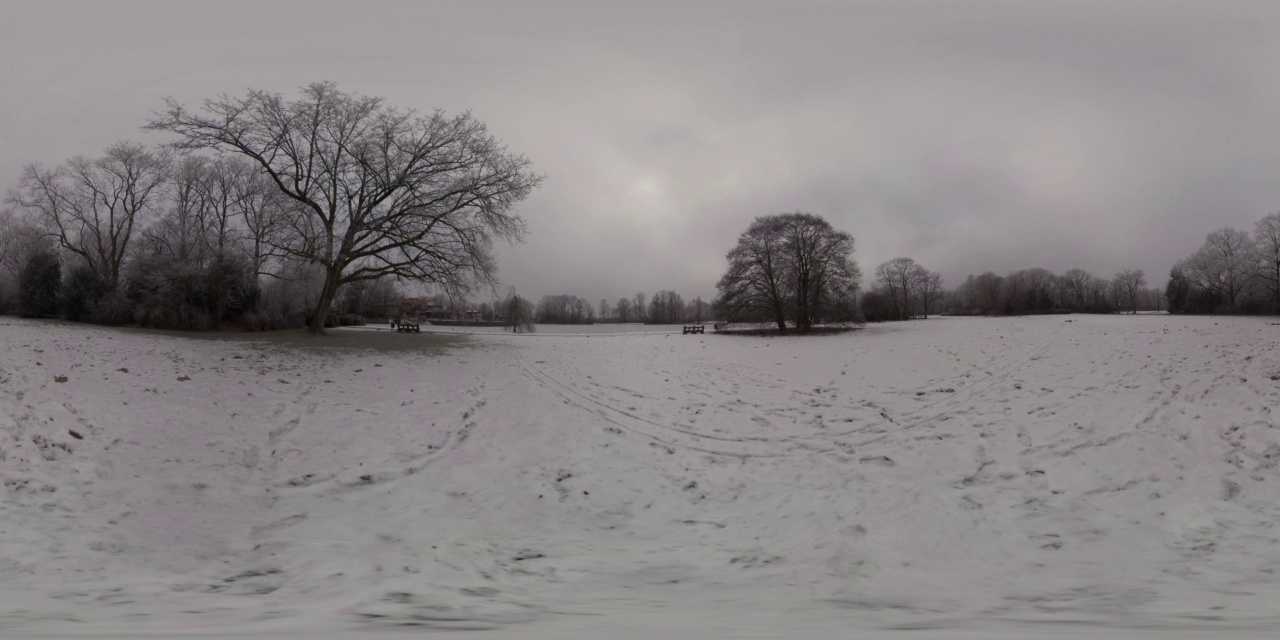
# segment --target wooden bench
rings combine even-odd
[[[398,323],[392,323],[392,327],[398,332],[407,332],[420,333],[420,325],[411,322],[402,321]]]
[[[682,334],[701,334],[705,333],[705,325],[684,325],[683,327]]]

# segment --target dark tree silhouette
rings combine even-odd
[[[855,241],[849,233],[834,230],[827,221],[816,215],[798,212],[757,217],[728,254],[729,269],[717,285],[719,292],[719,310],[731,321],[740,319],[767,320],[775,323],[780,332],[786,332],[790,321],[800,333],[806,333],[830,311],[852,308],[861,274],[853,255]]]
[[[512,209],[541,183],[525,157],[508,152],[470,112],[450,117],[438,111],[428,115],[386,106],[380,98],[342,92],[333,83],[315,83],[303,88],[300,100],[288,101],[278,94],[255,90],[242,97],[223,96],[204,102],[204,113],[195,113],[171,99],[147,128],[178,134],[178,149],[217,149],[241,154],[254,162],[284,196],[297,204],[287,222],[293,242],[285,246],[287,254],[323,265],[325,277],[310,330],[319,333],[338,287],[349,282],[388,276],[434,284],[452,292],[454,297],[480,283],[492,284],[497,270],[490,250],[494,239],[521,240],[524,222]]]
[[[19,281],[18,312],[23,317],[42,317],[55,315],[57,311],[57,302],[61,288],[61,266],[56,254],[50,251],[40,251],[31,255],[20,274]]]

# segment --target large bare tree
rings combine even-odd
[[[1193,284],[1207,291],[1218,301],[1227,305],[1231,311],[1235,311],[1238,300],[1256,274],[1257,262],[1253,239],[1244,231],[1227,227],[1209,233],[1201,248],[1194,254],[1177,265]]]
[[[893,313],[896,320],[908,320],[915,316],[915,310],[918,305],[920,291],[928,276],[928,271],[909,257],[898,257],[880,264],[876,269],[876,285],[888,295]]]
[[[789,319],[800,333],[805,333],[831,313],[850,309],[862,273],[853,257],[854,241],[850,234],[835,230],[824,218],[808,213],[796,212],[757,217],[739,239],[737,244],[727,255],[729,268],[717,285],[720,292],[719,305],[727,319],[742,318],[767,319],[777,324],[780,332],[786,333]]]
[[[616,312],[619,319],[619,322],[626,323],[631,321],[631,309],[632,301],[628,298],[624,297],[619,299],[615,306]]]
[[[927,271],[921,265],[920,269],[924,270],[920,280],[919,297],[921,313],[927,318],[930,313],[936,312],[943,294],[943,281],[940,273]]]
[[[1114,278],[1114,288],[1121,303],[1125,304],[1134,315],[1138,312],[1140,299],[1143,294],[1146,283],[1144,272],[1140,269],[1126,269],[1116,274]]]
[[[1063,307],[1077,311],[1083,310],[1086,306],[1086,302],[1089,291],[1089,285],[1094,276],[1087,271],[1078,268],[1074,268],[1062,274],[1059,278],[1060,303]]]
[[[1266,286],[1271,303],[1280,309],[1280,213],[1273,213],[1256,222],[1254,233],[1254,238],[1259,266],[1259,277]]]
[[[491,249],[494,239],[521,240],[526,227],[513,208],[536,188],[542,177],[531,172],[527,158],[510,152],[470,113],[448,116],[438,110],[428,115],[388,106],[379,98],[343,92],[328,82],[304,86],[299,99],[288,101],[279,94],[254,89],[242,97],[223,96],[205,101],[203,112],[197,113],[170,99],[147,128],[178,134],[176,146],[184,150],[213,149],[239,153],[260,167],[284,196],[296,203],[288,222],[294,240],[285,247],[291,255],[322,265],[326,274],[310,330],[322,334],[324,321],[338,287],[346,283],[387,276],[429,283],[461,294],[479,283],[493,284],[497,272]]]
[[[100,278],[108,292],[115,292],[120,284],[122,269],[136,232],[154,213],[162,198],[162,186],[168,177],[168,154],[155,152],[138,143],[120,142],[108,147],[99,158],[77,157],[54,169],[48,169],[34,163],[24,168],[18,187],[9,194],[11,202],[33,213],[57,240],[60,246],[82,259]]]

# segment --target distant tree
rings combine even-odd
[[[877,266],[875,284],[887,295],[890,305],[892,320],[906,320],[913,317],[913,303],[917,296],[923,274],[922,269],[913,259],[906,257],[898,257]]]
[[[1275,310],[1280,310],[1280,213],[1273,213],[1256,222],[1253,238],[1257,253],[1259,277],[1267,291],[1270,303]]]
[[[645,305],[646,297],[642,291],[635,294],[632,303],[631,310],[633,317],[633,321],[638,322],[643,322],[647,306]]]
[[[1054,307],[1055,293],[1054,289],[1056,278],[1052,273],[1042,268],[1030,268],[1018,272],[1024,288],[1023,297],[1014,303],[1019,312],[1044,312]]]
[[[1087,285],[1088,299],[1087,306],[1087,310],[1094,313],[1109,313],[1115,310],[1111,295],[1112,289],[1110,282],[1102,278],[1095,276],[1091,276]]]
[[[878,309],[874,312],[881,319],[907,320],[919,316],[927,316],[935,311],[939,303],[942,289],[941,276],[930,271],[909,257],[899,257],[878,265],[876,269],[875,287],[884,294],[883,300],[863,298],[875,305],[885,305],[885,309]]]
[[[768,318],[778,326],[780,332],[786,332],[789,319],[800,333],[806,333],[829,312],[842,313],[853,307],[861,272],[853,257],[854,239],[848,233],[835,230],[825,219],[812,214],[797,212],[757,217],[739,238],[737,244],[727,255],[729,269],[718,283],[720,307],[732,316],[757,319]]]
[[[859,306],[866,322],[885,322],[899,319],[899,310],[892,298],[892,294],[884,287],[873,287],[861,295]]]
[[[535,331],[534,316],[534,309],[531,303],[524,300],[517,295],[513,287],[509,292],[507,297],[502,303],[504,328],[515,333],[531,333]]]
[[[61,288],[61,265],[57,255],[51,251],[39,251],[30,256],[19,277],[18,311],[21,316],[39,318],[57,314],[58,300]]]
[[[1194,287],[1205,291],[1218,304],[1225,304],[1230,311],[1235,311],[1240,298],[1257,270],[1257,258],[1252,238],[1246,232],[1227,227],[1211,232],[1197,252],[1179,264],[1182,271]]]
[[[402,297],[401,293],[393,277],[384,277],[377,279],[357,281],[343,286],[336,297],[334,307],[339,314],[352,314],[361,316],[367,319],[380,319],[389,317],[388,309]],[[485,302],[484,307],[490,307]]]
[[[1170,313],[1180,313],[1187,310],[1188,301],[1190,294],[1191,284],[1179,265],[1175,265],[1171,270],[1169,280],[1166,286],[1165,293]]]
[[[711,317],[711,305],[703,301],[700,296],[688,302],[684,314],[684,320],[696,323],[702,323]]]
[[[62,288],[65,319],[77,322],[90,322],[94,320],[94,309],[97,304],[106,294],[106,285],[96,271],[82,264],[71,269]]]
[[[615,307],[616,312],[619,322],[626,323],[632,321],[632,301],[628,298],[623,297],[619,299]]]
[[[492,283],[496,269],[491,249],[494,239],[520,240],[525,226],[512,209],[535,189],[542,178],[530,172],[528,159],[508,152],[470,113],[449,117],[438,111],[428,116],[387,106],[381,99],[342,92],[333,83],[315,83],[303,88],[300,100],[288,101],[274,93],[253,90],[243,97],[224,96],[204,102],[204,113],[196,113],[172,100],[147,128],[178,134],[178,148],[223,150],[244,155],[266,174],[281,194],[299,205],[290,209],[288,254],[323,265],[325,277],[309,330],[323,334],[323,323],[339,286],[355,281],[387,276],[433,284],[455,292],[467,292],[475,283]]]
[[[27,223],[11,210],[0,210],[0,313],[16,310],[18,303],[18,285],[22,272],[34,254],[44,252],[52,253],[55,248],[52,238],[38,228]]]
[[[651,324],[673,324],[681,321],[685,305],[681,295],[673,291],[663,290],[654,294],[648,312],[647,322]]]
[[[599,320],[604,321],[613,315],[607,300],[602,298],[599,302],[599,312],[598,316]]]
[[[1081,311],[1086,309],[1089,284],[1093,277],[1089,272],[1082,269],[1076,268],[1065,272],[1060,278],[1060,289],[1062,293],[1062,306],[1073,311]]]
[[[1145,275],[1141,269],[1126,269],[1116,274],[1113,281],[1115,289],[1121,302],[1135,315],[1139,308],[1139,301],[1146,284]]]
[[[46,169],[35,163],[24,168],[17,188],[10,193],[9,201],[32,213],[54,236],[62,247],[82,260],[98,275],[109,294],[117,291],[135,233],[153,214],[162,197],[162,187],[168,176],[168,154],[153,152],[143,145],[129,142],[119,142],[108,147],[100,158],[77,157],[54,169]]]
[[[538,322],[545,324],[590,324],[595,322],[594,308],[585,300],[571,295],[547,295],[542,298],[536,309],[536,317]]]
[[[1138,306],[1139,310],[1150,311],[1165,311],[1165,298],[1164,291],[1157,287],[1150,287],[1140,290],[1138,298]]]
[[[926,271],[920,281],[919,297],[921,314],[926,317],[931,314],[937,313],[943,294],[943,281],[940,273]]]
[[[301,205],[283,195],[267,177],[260,173],[252,173],[236,185],[238,190],[234,201],[243,225],[243,236],[255,280],[264,276],[279,279],[281,274],[279,269],[269,269],[272,263],[286,258],[291,236],[288,221],[300,219],[301,214],[296,211]]]
[[[976,277],[974,285],[977,307],[985,314],[998,313],[1004,279],[993,272],[986,272]]]

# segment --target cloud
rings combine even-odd
[[[1042,266],[1058,272],[1078,265],[1105,276],[1127,267],[1143,268],[1157,284],[1175,260],[1193,251],[1208,231],[1228,224],[1243,228],[1280,206],[1280,122],[1279,11],[1264,3],[1153,2],[1063,3],[909,1],[829,3],[736,2],[664,3],[479,3],[449,7],[390,1],[356,12],[340,3],[227,4],[216,14],[161,10],[151,2],[88,6],[73,15],[33,4],[9,9],[0,54],[23,62],[0,73],[9,95],[21,96],[0,108],[9,143],[0,152],[0,170],[11,176],[32,159],[53,162],[130,136],[166,94],[188,101],[254,86],[284,91],[320,78],[418,108],[471,109],[512,149],[527,154],[548,181],[520,208],[530,224],[528,243],[499,250],[504,280],[528,295],[570,293],[594,300],[666,289],[709,297],[736,236],[756,215],[797,210],[817,212],[855,235],[865,271],[897,255],[910,255],[956,283],[969,273]]]

